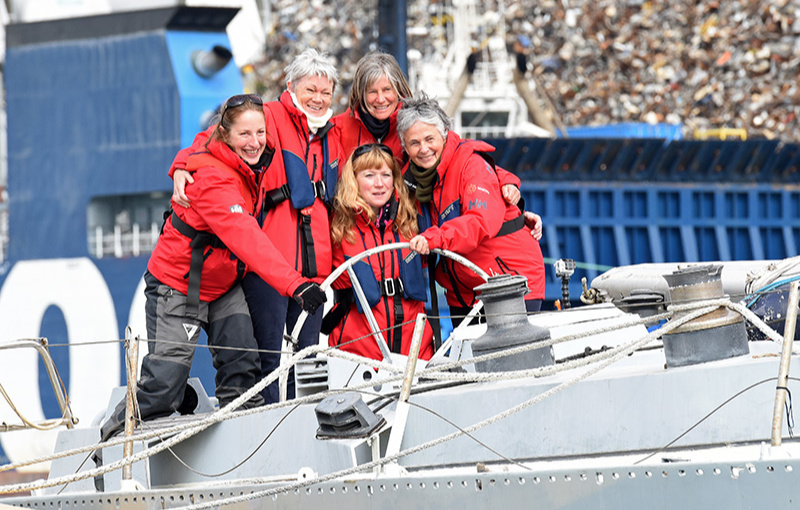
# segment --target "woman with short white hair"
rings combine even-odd
[[[338,78],[332,57],[309,47],[301,53],[286,68],[286,89],[277,100],[264,103],[268,131],[275,136],[284,161],[284,171],[264,173],[260,182],[262,200],[257,215],[259,222],[278,248],[278,253],[263,254],[264,257],[281,257],[305,277],[319,284],[332,272],[332,252],[330,234],[329,207],[336,187],[339,163],[343,161],[338,133],[330,121],[332,114],[330,107]],[[285,326],[291,332],[302,309],[295,301],[281,294],[257,275],[248,273],[241,282],[250,308],[255,334],[260,349],[262,374],[266,376],[279,366]],[[173,164],[175,184],[174,195],[176,202],[189,207],[188,201],[181,202],[184,182],[192,183],[191,176],[179,170],[185,168],[185,159],[206,139],[201,132],[192,147],[179,154]],[[322,312],[308,316],[298,339],[298,349],[318,344]],[[267,404],[279,401],[278,386],[276,381],[265,389],[264,396]],[[287,398],[294,397],[294,379],[290,374]]]

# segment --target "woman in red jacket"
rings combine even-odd
[[[247,303],[239,281],[241,277],[240,262],[284,295],[293,296],[303,308],[312,312],[325,301],[324,292],[279,257],[263,257],[264,253],[275,253],[276,249],[253,216],[257,199],[257,176],[281,164],[280,154],[267,147],[267,134],[262,101],[255,95],[238,95],[228,99],[204,150],[190,155],[185,166],[194,172],[194,184],[185,191],[193,204],[190,209],[173,202],[173,212],[167,220],[150,258],[145,276],[146,318],[150,352],[144,358],[137,392],[140,414],[144,420],[171,414],[181,406],[196,344],[201,328],[206,331],[216,373],[216,396],[221,407],[236,399],[261,378],[260,364]],[[122,427],[125,409],[124,400],[101,428],[102,437],[107,438]],[[249,407],[264,404],[261,395],[256,395],[245,405]]]
[[[392,55],[379,51],[373,51],[362,57],[357,63],[349,98],[349,106],[347,110],[333,118],[333,122],[341,132],[341,142],[344,156],[349,156],[356,147],[370,143],[380,143],[390,148],[402,167],[404,154],[396,129],[396,118],[403,98],[413,96],[410,87],[396,60]]]
[[[334,218],[332,222],[332,237],[334,249],[334,263],[338,265],[347,259],[368,249],[387,244],[407,241],[417,233],[417,213],[391,149],[385,145],[368,144],[357,147],[342,170],[334,201]],[[405,355],[409,353],[416,315],[425,312],[426,291],[422,269],[422,257],[413,252],[397,249],[372,255],[355,264],[354,270],[375,318],[390,351]],[[349,280],[344,275],[335,283],[337,303],[325,320],[323,330],[330,330],[332,321],[336,323],[329,335],[329,345],[373,359],[383,358],[366,318],[349,285]],[[427,322],[419,355],[420,359],[430,359],[433,353],[432,331]]]
[[[462,139],[451,130],[451,121],[436,101],[422,94],[419,98],[407,99],[398,117],[398,132],[410,159],[406,180],[415,187],[415,195],[424,225],[419,225],[422,233],[410,240],[412,249],[422,254],[438,248],[450,250],[467,257],[489,274],[520,274],[528,277],[529,294],[525,295],[527,311],[538,311],[544,298],[545,280],[543,258],[536,234],[532,234],[525,217],[517,207],[504,202],[494,164],[489,155],[495,149],[485,142]],[[455,323],[468,312],[477,298],[472,288],[484,282],[474,272],[450,260],[442,260],[436,268],[436,281],[445,288],[447,300]]]
[[[262,200],[256,215],[263,229],[276,245],[277,251],[259,254],[268,261],[280,258],[305,277],[320,284],[332,271],[329,210],[338,177],[341,146],[336,129],[330,121],[332,114],[330,105],[338,78],[331,56],[309,48],[296,57],[286,69],[286,89],[277,100],[264,103],[268,132],[277,139],[282,165],[267,170],[260,182]],[[291,332],[302,309],[294,302],[257,274],[248,272],[242,283],[252,317],[254,330],[261,354],[262,375],[267,375],[279,366],[285,329]],[[202,132],[195,140],[193,148],[182,151],[176,158],[171,169],[175,182],[173,200],[188,207],[190,202],[184,199],[184,184],[192,181],[191,174],[184,172],[186,156],[203,143],[207,134]],[[308,316],[299,335],[297,348],[301,349],[318,343],[322,313]],[[263,394],[267,404],[279,401],[278,382],[266,387]],[[290,374],[288,379],[287,398],[294,398],[294,377]]]

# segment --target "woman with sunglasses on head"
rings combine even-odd
[[[334,217],[332,223],[332,236],[334,244],[334,264],[339,265],[347,259],[368,249],[392,243],[405,242],[417,233],[417,213],[391,149],[384,145],[368,144],[357,147],[343,167],[334,201]],[[406,249],[397,249],[371,255],[355,264],[354,271],[388,347],[392,352],[408,355],[417,314],[425,312],[426,291],[422,269],[421,257]],[[380,360],[384,357],[345,275],[334,283],[336,302],[324,321],[323,331],[329,334],[329,345],[366,357]],[[430,359],[433,353],[432,330],[427,322],[419,355],[420,359]]]
[[[275,260],[280,256],[295,270],[319,284],[332,272],[329,209],[337,181],[341,147],[337,131],[329,121],[332,115],[330,105],[338,78],[331,57],[308,48],[297,56],[286,69],[286,89],[277,101],[264,103],[268,132],[277,138],[284,164],[266,171],[260,183],[262,197],[257,215],[263,229],[277,246],[279,255],[272,252],[258,254],[267,260]],[[285,328],[292,331],[302,308],[256,274],[247,274],[242,283],[250,309],[255,333],[261,353],[262,372],[265,377],[279,366]],[[195,149],[189,148],[178,154],[170,171],[175,181],[173,199],[181,205],[190,206],[184,191],[184,185],[193,181],[191,174],[184,171],[186,158]],[[322,313],[308,316],[299,335],[297,348],[301,349],[318,343]],[[267,404],[279,401],[278,385],[276,381],[263,391]],[[294,397],[294,378],[290,373],[287,398]],[[208,131],[196,137],[193,147],[201,146],[207,136]]]
[[[545,280],[543,259],[537,236],[526,223],[527,218],[518,208],[503,201],[494,163],[489,154],[495,149],[485,142],[463,139],[451,130],[451,121],[435,100],[421,94],[418,98],[408,99],[398,118],[398,132],[410,159],[406,178],[414,183],[416,200],[421,214],[421,233],[410,240],[412,249],[424,255],[432,249],[446,249],[467,257],[489,274],[520,274],[527,277],[529,292],[525,297],[527,311],[538,311],[544,298]],[[468,313],[476,298],[473,288],[484,281],[468,269],[450,260],[442,260],[436,268],[436,281],[444,287],[455,326]]]
[[[312,311],[325,300],[324,292],[279,257],[263,257],[263,253],[273,253],[277,250],[253,216],[258,196],[257,178],[281,165],[281,154],[268,147],[264,113],[260,97],[252,95],[232,96],[226,103],[210,137],[202,150],[189,156],[185,166],[194,173],[194,184],[186,189],[193,206],[189,209],[173,202],[173,209],[151,255],[145,275],[146,319],[150,351],[144,358],[137,393],[141,418],[147,419],[171,414],[181,406],[196,344],[201,328],[206,331],[216,373],[216,396],[221,407],[233,401],[258,381],[262,373],[247,303],[239,281],[243,267],[262,278],[283,295],[294,295],[307,310]],[[124,400],[101,429],[104,439],[122,427],[125,408]],[[246,407],[263,405],[260,393],[246,403]]]

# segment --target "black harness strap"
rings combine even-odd
[[[391,346],[392,352],[400,354],[402,346],[402,331],[403,327],[402,325],[405,319],[402,301],[402,292],[398,292],[393,295],[394,307],[395,323],[392,334],[393,340]]]
[[[402,323],[405,321],[402,300],[404,289],[403,281],[399,278],[388,278],[380,281],[380,286],[382,297],[392,298],[394,311],[394,321],[395,327],[389,330],[391,350],[395,353],[401,353],[402,341]]]
[[[439,320],[438,294],[436,288],[435,273],[436,255],[432,253],[428,255],[427,263],[429,286],[431,305],[431,315],[427,318],[431,325],[433,332],[435,352],[442,344],[442,337]]]
[[[302,275],[307,278],[313,278],[317,276],[317,271],[314,247],[314,241],[311,228],[311,216],[307,215],[301,214],[299,218],[299,226],[301,241],[301,247],[303,263]]]
[[[392,297],[398,295],[402,295],[404,291],[404,284],[400,278],[388,278],[380,282],[380,288],[382,296],[387,297]]]
[[[265,192],[263,205],[262,206],[262,213],[265,214],[281,203],[290,198],[290,190],[288,184],[284,184],[283,186]]]
[[[288,184],[285,184],[281,186],[265,192],[264,197],[264,201],[262,207],[262,213],[265,214],[281,203],[291,198],[291,191]],[[315,198],[318,198],[327,203],[326,197],[327,187],[323,180],[311,182],[313,189]]]
[[[303,265],[302,275],[308,278],[312,278],[317,276],[316,258],[314,248],[314,241],[311,229],[311,216],[300,214],[299,219],[299,227]],[[283,202],[291,198],[291,191],[287,183],[279,187],[265,192],[264,199],[261,211],[261,218],[263,219],[269,211],[273,209]],[[311,182],[315,197],[325,201],[327,189],[324,181],[320,180]]]
[[[220,248],[226,248],[223,242],[215,235],[209,232],[203,231],[198,231],[186,223],[173,213],[171,216],[171,224],[183,235],[191,239],[190,246],[192,249],[188,279],[186,314],[188,317],[196,318],[198,314],[200,300],[199,296],[201,283],[202,269],[204,261],[207,256],[205,253],[205,247]]]
[[[339,324],[347,313],[351,304],[355,301],[352,289],[349,288],[345,289],[333,289],[333,306],[327,314],[323,317],[321,331],[323,334],[330,335],[335,327]]]
[[[504,222],[495,237],[499,237],[507,235],[513,233],[522,229],[525,224],[525,219],[523,214],[514,219]]]

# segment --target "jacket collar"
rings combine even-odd
[[[288,90],[284,90],[280,95],[279,100],[293,120],[300,125],[306,134],[310,134],[306,114],[296,107]],[[313,136],[324,137],[333,126],[332,122],[329,120],[326,125],[317,130],[316,134]]]
[[[392,224],[395,220],[398,208],[398,201],[396,192],[394,192],[387,203],[389,206],[387,213],[388,214],[387,218],[388,218],[387,226]],[[365,226],[370,225],[369,216],[364,210],[356,214],[356,220],[361,226]],[[374,223],[371,224],[374,226]]]

